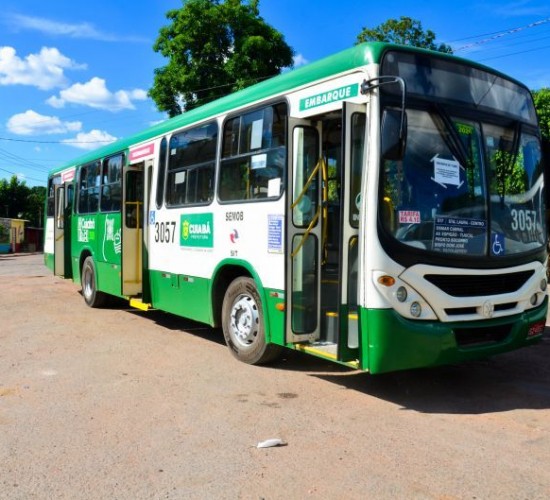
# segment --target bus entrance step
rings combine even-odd
[[[144,311],[147,311],[153,308],[150,303],[145,303],[139,298],[130,298],[129,303],[130,306],[137,309]]]
[[[328,342],[337,342],[337,337],[339,316],[337,312],[331,311],[325,311],[325,337]],[[358,347],[358,315],[355,311],[348,313],[348,347],[353,348]]]

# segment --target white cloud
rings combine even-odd
[[[104,131],[94,129],[88,133],[82,132],[77,134],[74,138],[61,141],[62,143],[81,149],[88,150],[92,150],[115,141],[117,138]]]
[[[152,126],[150,127],[157,125],[166,121],[166,119],[159,119],[161,120],[157,120],[149,122],[149,126]]]
[[[85,83],[77,83],[66,89],[60,91],[59,97],[55,96],[50,97],[47,101],[52,107],[59,108],[63,107],[67,103],[72,103],[91,107],[97,109],[103,109],[115,112],[125,109],[136,109],[132,100],[143,100],[147,99],[147,92],[141,89],[127,90],[120,90],[116,92],[111,92],[106,86],[105,80],[99,77],[95,77]]]
[[[309,60],[305,58],[302,54],[296,54],[293,59],[294,65],[294,67],[297,67],[305,65],[309,63]]]
[[[91,24],[86,22],[74,23],[66,23],[44,18],[30,16],[17,14],[3,16],[4,23],[11,29],[16,31],[23,30],[39,31],[44,34],[54,36],[62,36],[71,38],[92,39],[101,41],[114,42],[126,41],[133,42],[151,42],[147,38],[141,37],[114,35],[100,31]]]
[[[64,100],[55,96],[51,96],[50,98],[46,100],[46,103],[53,107],[58,109],[63,108],[65,104]]]
[[[84,65],[78,65],[72,60],[60,53],[57,48],[53,48],[43,47],[38,54],[30,54],[23,59],[16,55],[16,51],[13,47],[5,46],[0,46],[0,85],[26,85],[35,86],[43,90],[48,90],[57,87],[62,87],[66,85],[66,79],[64,73],[64,69],[81,69],[85,67]]]
[[[19,135],[33,135],[56,134],[71,132],[76,132],[82,129],[82,123],[78,121],[70,122],[69,121],[63,122],[58,117],[52,116],[42,115],[31,110],[27,110],[26,112],[17,114],[10,117],[7,123],[7,128],[11,133]]]
[[[146,91],[142,89],[136,89],[129,91],[130,98],[136,100],[145,100],[149,97],[148,96]]]

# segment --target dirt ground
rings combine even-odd
[[[373,377],[290,351],[282,360],[269,367],[252,367],[234,360],[223,343],[221,332],[159,312],[142,313],[128,309],[125,304],[96,311],[85,306],[77,285],[52,276],[42,264],[42,255],[0,256],[0,499],[341,499],[390,498],[449,499],[550,499],[550,334],[539,345],[488,360],[428,370],[403,372]],[[257,442],[272,438],[282,438],[287,446],[257,449]]]

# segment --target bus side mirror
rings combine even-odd
[[[406,147],[407,129],[407,116],[405,111],[401,109],[394,109],[388,108],[383,111],[381,130],[381,157],[386,160],[392,160],[397,161],[403,159]]]

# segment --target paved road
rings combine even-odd
[[[272,367],[253,367],[234,361],[217,331],[158,312],[142,313],[123,308],[87,309],[76,285],[54,277],[43,267],[40,255],[0,256],[0,499],[176,499],[185,498],[304,499],[424,498],[429,499],[550,499],[550,339],[547,334],[540,345],[490,360],[429,370],[410,371],[374,377],[291,352]],[[257,450],[256,443],[269,438],[284,438],[288,446]]]

